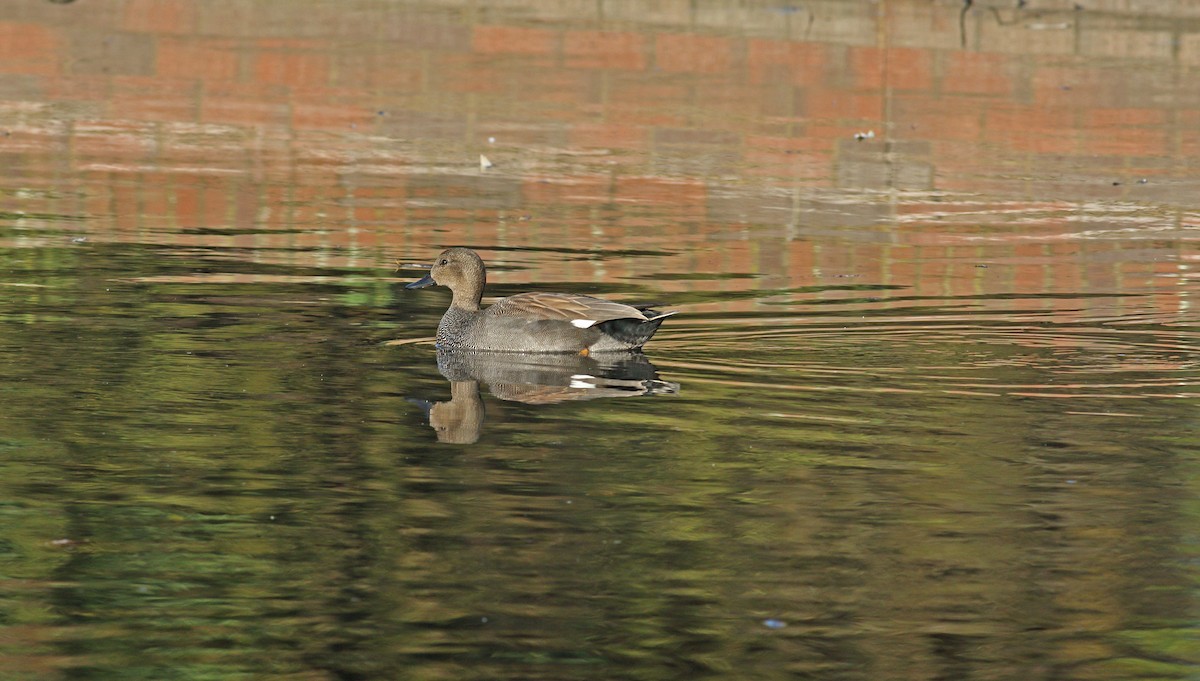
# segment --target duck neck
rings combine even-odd
[[[466,284],[452,288],[453,295],[451,303],[444,314],[438,326],[437,339],[439,347],[457,347],[463,337],[477,320],[477,314],[479,313],[483,287],[483,276],[468,278]]]
[[[476,267],[477,271],[469,272],[459,286],[453,288],[453,296],[450,308],[457,308],[469,312],[478,312],[486,280],[486,271],[481,261],[472,264]]]
[[[482,297],[482,285],[477,286],[473,286],[468,289],[461,289],[453,291],[453,296],[450,307],[469,312],[476,312],[480,310],[480,304]]]

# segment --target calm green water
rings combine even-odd
[[[450,403],[451,389],[429,344],[384,345],[383,340],[429,337],[445,296],[404,290],[381,269],[357,271],[230,262],[220,248],[197,253],[136,244],[74,243],[60,231],[19,229],[9,220],[5,237],[45,240],[34,248],[5,247],[0,366],[5,408],[0,420],[0,628],[7,678],[170,679],[215,678],[957,678],[1028,673],[1114,678],[1186,676],[1194,662],[1197,499],[1194,332],[1165,324],[1027,321],[1019,299],[904,301],[904,292],[884,287],[763,293],[764,300],[784,297],[796,312],[684,316],[647,349],[666,388],[656,395],[532,401],[563,375],[549,366],[521,393],[521,367],[459,366],[453,396],[458,404],[479,402],[485,415],[448,416],[468,445],[440,443],[419,401]],[[213,271],[250,275],[243,284],[175,281]],[[961,318],[986,303],[995,308],[972,323]],[[1093,299],[1064,297],[1068,307],[1094,305]],[[817,300],[830,290],[848,294],[841,302]],[[631,380],[647,379],[643,359]]]
[[[1197,111],[1191,10],[1028,10],[918,1],[818,2],[783,9],[749,2],[662,4],[656,11],[522,2],[493,6],[319,0],[148,3],[86,0],[0,5],[0,681],[499,679],[1125,680],[1195,678],[1200,659],[1200,444],[1197,291]],[[440,356],[431,341],[448,292],[402,289],[420,274],[394,265],[426,261],[449,244],[477,247],[489,263],[489,295],[568,290],[677,309],[642,355],[582,358]]]

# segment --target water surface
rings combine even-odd
[[[1198,535],[1196,246],[1200,236],[1196,13],[1185,5],[1140,15],[1099,0],[1082,9],[922,1],[620,5],[327,2],[151,3],[107,1],[0,6],[0,468],[0,665],[5,679],[167,679],[1182,678],[1195,676]],[[449,293],[402,288],[420,272],[394,270],[454,244],[476,247],[489,263],[489,296],[561,289],[679,309],[641,355],[613,358],[440,358],[431,340]]]

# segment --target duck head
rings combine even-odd
[[[447,286],[454,294],[454,304],[464,307],[477,309],[486,279],[486,272],[482,259],[471,248],[455,247],[443,250],[434,261],[429,274],[419,280],[406,284],[405,289],[417,289],[435,285]]]

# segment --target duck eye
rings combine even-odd
[[[441,259],[439,263],[441,265],[448,265],[449,263],[448,259]]]

